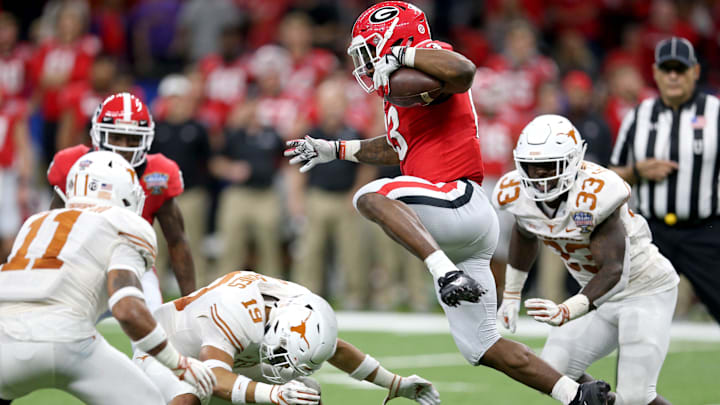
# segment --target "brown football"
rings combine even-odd
[[[428,104],[442,93],[443,83],[437,79],[421,71],[407,67],[401,67],[390,75],[389,89],[389,93],[385,95],[385,100],[395,105],[402,107],[408,107]]]

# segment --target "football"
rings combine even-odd
[[[443,87],[443,83],[437,79],[421,71],[407,67],[401,67],[390,75],[389,88],[389,92],[385,96],[385,100],[396,106],[405,107],[428,104],[441,94]]]

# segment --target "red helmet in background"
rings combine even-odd
[[[351,43],[347,53],[352,57],[355,68],[352,72],[360,84],[368,93],[376,90],[372,78],[372,72],[375,64],[381,57],[388,53],[391,46],[404,46],[415,47],[431,39],[430,29],[425,14],[417,7],[408,3],[400,1],[385,1],[372,6],[360,15],[353,26]]]
[[[129,93],[124,92],[109,96],[96,109],[92,119],[91,136],[93,145],[96,150],[107,150],[125,155],[132,153],[128,161],[134,168],[145,162],[147,153],[150,149],[154,136],[154,123],[147,107],[140,99]],[[123,135],[131,137],[124,145],[113,144],[108,134]]]

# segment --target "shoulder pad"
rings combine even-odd
[[[491,196],[492,204],[498,209],[508,209],[516,203],[522,196],[522,192],[521,188],[522,186],[519,174],[516,169],[502,176],[496,184]]]
[[[597,225],[601,223],[619,207],[626,203],[630,197],[630,186],[620,177],[614,172],[601,166],[588,162],[584,162],[583,167],[578,174],[577,185],[569,200],[571,211],[584,212],[591,215],[593,224]]]
[[[138,215],[126,209],[118,207],[110,207],[100,214],[110,222],[117,232],[118,236],[121,241],[138,250],[145,260],[146,264],[146,270],[153,266],[157,253],[157,241],[155,232],[153,228],[148,222]]]
[[[258,289],[254,288],[239,289],[233,287],[217,288],[216,294],[220,297],[211,304],[209,312],[212,323],[240,353],[252,344],[257,344],[261,343],[264,333],[265,320],[264,301]]]

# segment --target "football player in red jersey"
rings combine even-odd
[[[484,365],[494,368],[527,385],[552,396],[564,404],[605,404],[609,385],[600,381],[580,385],[556,371],[521,344],[500,337],[495,323],[496,295],[490,263],[498,239],[498,223],[496,215],[481,186],[483,171],[476,116],[469,90],[475,73],[475,65],[466,58],[453,51],[450,45],[432,40],[426,17],[416,6],[400,1],[386,1],[373,6],[360,15],[353,28],[349,52],[355,64],[354,75],[364,90],[383,96],[387,93],[390,73],[403,66],[414,68],[443,81],[445,91],[428,105],[403,108],[384,102],[387,135],[360,141],[329,141],[308,137],[288,142],[287,156],[293,156],[289,163],[304,163],[300,170],[304,172],[318,164],[338,159],[374,164],[400,164],[403,176],[376,180],[362,187],[354,196],[354,204],[362,215],[381,226],[387,234],[425,262],[433,277],[437,295],[447,316],[455,342],[463,356],[473,365]]]
[[[129,93],[117,93],[106,98],[96,110],[91,125],[92,148],[84,145],[78,145],[61,150],[54,157],[47,174],[49,184],[64,193],[67,175],[74,162],[91,150],[107,150],[120,154],[135,168],[146,196],[142,217],[152,225],[156,217],[167,241],[171,265],[175,274],[182,294],[187,295],[196,289],[194,266],[188,241],[185,234],[183,216],[174,198],[183,192],[182,174],[175,162],[161,154],[148,154],[154,137],[154,123],[147,107],[141,100]],[[162,304],[156,272],[146,272],[142,281],[148,305],[152,310]],[[56,192],[50,207],[55,208],[64,206],[62,199]]]

